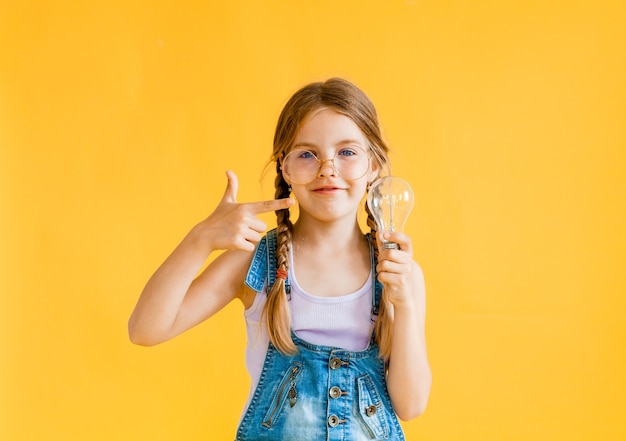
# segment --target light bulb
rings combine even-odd
[[[368,206],[378,226],[379,235],[385,232],[402,231],[414,204],[414,194],[412,189],[408,183],[400,178],[392,176],[386,176],[375,181],[371,186],[368,192],[367,199]],[[398,244],[383,240],[383,248],[392,249],[399,249]]]

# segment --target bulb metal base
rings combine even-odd
[[[383,244],[383,248],[386,249],[399,249],[399,245],[397,243],[393,242],[384,242]]]

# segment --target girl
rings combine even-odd
[[[237,203],[238,180],[233,172],[226,172],[228,183],[221,202],[209,217],[195,226],[149,280],[129,321],[129,338],[136,344],[153,345],[169,339],[207,319],[236,298],[243,303],[247,331],[246,364],[253,384],[237,430],[236,440],[404,440],[398,419],[409,420],[424,412],[430,390],[431,378],[424,335],[425,295],[422,271],[412,258],[411,238],[397,231],[377,238],[375,221],[368,215],[371,233],[363,235],[356,216],[368,187],[388,164],[387,147],[382,139],[376,113],[368,97],[350,82],[337,78],[307,85],[294,94],[283,109],[276,128],[272,161],[276,163],[275,200],[250,203]],[[275,210],[278,227],[266,234],[266,226],[256,215]],[[226,250],[195,278],[209,255],[216,250]],[[293,224],[289,209],[297,201],[300,214]],[[382,240],[396,242],[400,249],[383,249]]]

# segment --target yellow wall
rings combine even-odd
[[[306,82],[340,74],[364,88],[378,106],[385,133],[394,150],[395,173],[410,180],[419,199],[408,226],[428,282],[428,338],[435,385],[426,415],[404,425],[409,440],[626,440],[626,321],[623,316],[626,305],[626,8],[618,1],[490,1],[484,0],[175,2],[171,1],[51,1],[3,0],[0,5],[0,438],[4,440],[231,440],[248,387],[243,365],[244,334],[240,306],[233,304],[209,322],[162,346],[148,349],[132,346],[126,338],[126,320],[146,279],[192,225],[207,215],[222,195],[227,167],[239,173],[242,202],[268,197],[273,190],[258,179],[269,154],[274,123],[288,95]]]

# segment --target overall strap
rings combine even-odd
[[[369,232],[366,236],[370,249],[370,259],[372,275],[372,300],[371,317],[372,321],[376,320],[376,316],[379,314],[380,304],[382,293],[383,286],[378,280],[376,269],[377,261],[375,253],[375,249],[376,243]]]
[[[276,256],[277,242],[277,230],[276,228],[269,231],[261,240],[257,245],[253,258],[245,279],[245,283],[248,287],[257,292],[261,292],[266,282],[267,282],[266,292],[269,292],[274,283],[276,278],[277,262]],[[285,282],[285,291],[290,297],[290,287],[288,279]]]

